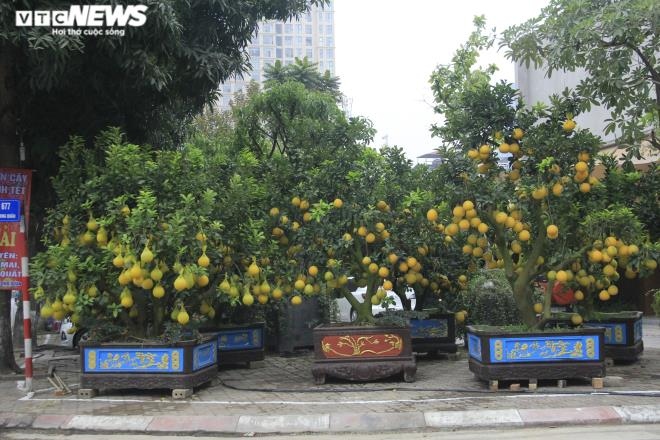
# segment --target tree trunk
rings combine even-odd
[[[513,285],[513,294],[523,322],[528,328],[535,328],[538,324],[533,306],[532,295],[531,295],[529,283],[517,282]]]
[[[19,164],[18,145],[16,133],[17,125],[15,86],[12,69],[13,63],[13,47],[0,43],[0,168],[7,167],[17,167]],[[10,313],[11,307],[11,291],[0,291],[0,373],[21,372],[15,361],[13,350]]]

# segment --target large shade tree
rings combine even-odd
[[[38,170],[34,188],[36,206],[49,205],[52,195],[48,178],[56,171],[57,158],[55,146],[63,144],[72,133],[91,139],[104,127],[112,125],[121,127],[133,141],[161,146],[174,146],[185,134],[185,122],[214,100],[219,83],[246,69],[250,63],[245,50],[261,19],[285,19],[304,13],[312,4],[324,4],[323,0],[194,1],[176,0],[169,1],[145,0],[141,3],[148,7],[146,24],[140,27],[125,27],[125,36],[52,35],[49,27],[15,27],[15,10],[65,10],[68,2],[18,0],[0,3],[0,166],[11,167],[20,165]],[[9,339],[8,294],[0,299],[0,340]],[[0,369],[14,366],[10,348],[0,349]],[[24,144],[27,151],[26,161],[19,163],[19,144]],[[92,0],[79,0],[75,4],[97,4]]]
[[[602,104],[611,111],[612,117],[605,130],[609,133],[620,127],[623,141],[628,142],[639,140],[649,126],[660,127],[660,63],[658,48],[660,44],[660,3],[654,0],[551,0],[538,16],[504,31],[501,44],[507,48],[507,56],[517,62],[542,68],[549,74],[564,69],[570,71],[584,69],[587,74],[577,87],[577,91],[583,96],[592,97],[583,104],[586,109],[591,104]],[[651,141],[656,148],[660,148],[660,141],[654,131],[651,135]]]

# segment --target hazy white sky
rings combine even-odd
[[[509,26],[537,15],[549,0],[466,0],[460,1],[424,0],[335,0],[336,74],[340,77],[342,92],[352,100],[352,115],[369,117],[378,131],[373,146],[381,146],[387,140],[389,144],[401,146],[411,160],[440,146],[439,140],[430,137],[430,125],[439,120],[432,110],[433,98],[428,81],[436,65],[449,63],[456,48],[465,41],[473,29],[472,20],[475,15],[486,15],[488,29],[496,27],[499,32]],[[495,48],[491,53],[481,57],[479,62],[482,66],[494,61],[500,68],[499,77],[514,83],[513,66]]]

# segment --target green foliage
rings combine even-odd
[[[656,316],[660,316],[660,289],[657,289],[650,291],[649,294],[652,294],[653,298],[652,307],[654,311]]]
[[[512,125],[515,109],[520,106],[518,94],[511,85],[504,82],[492,86],[489,81],[497,68],[493,65],[483,68],[474,68],[480,51],[490,48],[494,41],[493,35],[484,35],[485,22],[483,17],[476,17],[475,22],[475,31],[469,36],[468,41],[456,51],[451,64],[438,66],[431,76],[430,81],[436,104],[435,111],[443,116],[447,123],[433,126],[432,133],[452,145],[478,146],[494,138],[496,131],[513,129]]]
[[[456,301],[456,309],[465,309],[468,313],[468,320],[470,324],[499,326],[520,324],[521,316],[519,311],[509,283],[503,270],[493,269],[480,271],[470,279],[467,290],[460,293]]]
[[[52,35],[50,27],[15,27],[14,10],[53,9],[53,1],[42,0],[35,2],[22,0],[15,2],[4,2],[0,8],[0,45],[8,47],[11,55],[6,61],[13,68],[17,79],[15,92],[22,98],[20,118],[31,141],[43,138],[40,133],[49,132],[49,145],[74,133],[89,137],[109,125],[121,126],[133,140],[173,146],[185,136],[184,123],[216,98],[218,84],[246,70],[249,64],[245,50],[260,20],[275,19],[284,20],[301,14],[314,4],[323,5],[323,1],[284,0],[278,1],[187,2],[179,0],[165,3],[155,0],[141,2],[148,7],[146,23],[140,27],[126,27],[126,36],[98,36]],[[84,0],[75,4],[96,4],[96,1]],[[39,130],[32,131],[31,126],[38,126]]]
[[[208,149],[204,153],[192,143],[176,151],[152,150],[124,142],[119,130],[110,130],[97,137],[94,150],[86,149],[81,139],[75,137],[61,149],[62,166],[53,183],[60,203],[48,215],[43,239],[46,250],[34,257],[31,269],[35,295],[49,306],[64,300],[65,306],[53,315],[60,320],[65,314],[78,315],[77,323],[102,336],[105,329],[122,327],[121,337],[174,337],[188,335],[200,324],[212,318],[216,307],[228,307],[232,304],[217,287],[224,278],[231,278],[235,284],[241,279],[248,257],[267,256],[272,249],[263,230],[265,190],[253,173],[257,164],[249,151],[232,163],[225,162],[225,151]],[[185,309],[190,318],[190,324],[177,322],[176,315]],[[185,288],[173,288],[180,277],[185,280]],[[238,300],[238,291],[233,298],[235,304]],[[155,293],[162,286],[163,295]],[[175,322],[169,326],[163,325],[170,320]],[[162,273],[160,277],[153,274],[156,270]]]
[[[660,237],[660,197],[656,189],[660,186],[660,171],[657,164],[652,164],[645,172],[625,170],[617,160],[610,156],[601,156],[600,158],[605,167],[606,174],[603,180],[604,185],[612,190],[604,194],[610,204],[629,206],[648,232],[651,241],[658,241]]]
[[[657,1],[651,0],[586,1],[581,0],[552,0],[539,16],[507,29],[503,34],[501,45],[507,47],[506,55],[514,61],[543,68],[549,76],[556,71],[564,69],[571,71],[584,68],[588,75],[578,85],[577,90],[580,95],[589,98],[590,103],[603,105],[611,110],[612,116],[605,133],[613,132],[616,126],[622,130],[623,140],[629,142],[639,141],[650,124],[660,127],[660,66],[657,55],[657,49],[660,45],[660,33],[656,30],[660,19],[660,8]],[[654,145],[659,148],[658,140],[653,138]]]
[[[639,239],[643,239],[645,233],[642,225],[630,208],[619,206],[611,206],[610,208],[601,210],[588,214],[581,224],[582,231],[589,237],[593,238],[598,237],[616,236],[627,242],[631,242]]]
[[[450,207],[454,206],[452,217],[443,223],[447,242],[462,247],[463,253],[471,257],[472,262],[468,269],[472,274],[478,267],[503,268],[521,318],[527,326],[539,326],[533,308],[534,300],[532,286],[536,279],[560,272],[562,281],[589,294],[606,288],[619,277],[617,267],[625,268],[630,277],[649,274],[643,267],[653,266],[655,244],[646,242],[647,236],[632,210],[622,209],[612,204],[619,189],[615,178],[600,181],[592,173],[601,141],[586,130],[577,129],[573,119],[589,106],[589,98],[569,90],[550,97],[550,104],[524,107],[512,85],[492,83],[492,69],[474,69],[477,53],[492,41],[482,35],[483,22],[476,22],[477,28],[465,45],[458,49],[452,65],[439,67],[432,77],[438,112],[444,117],[444,124],[434,130],[449,146],[442,150],[443,162],[432,175],[432,188],[445,196]],[[613,255],[593,262],[591,256],[608,236]],[[657,191],[651,191],[652,204],[644,195],[641,212],[652,211],[657,202]],[[549,318],[550,294],[544,298],[544,316]],[[467,216],[466,204],[474,207],[471,216]],[[631,198],[638,201],[642,196],[636,195]]]
[[[265,89],[269,89],[278,84],[282,84],[289,81],[297,82],[304,85],[306,89],[326,93],[332,96],[337,102],[341,97],[341,93],[339,89],[340,83],[338,78],[331,75],[327,69],[322,75],[318,70],[317,63],[311,63],[306,57],[302,59],[296,58],[294,64],[284,65],[278,59],[274,64],[264,67],[264,75],[266,79],[264,83]]]

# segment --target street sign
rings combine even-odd
[[[21,210],[20,209],[20,200],[12,199],[0,199],[0,222],[19,222]]]

